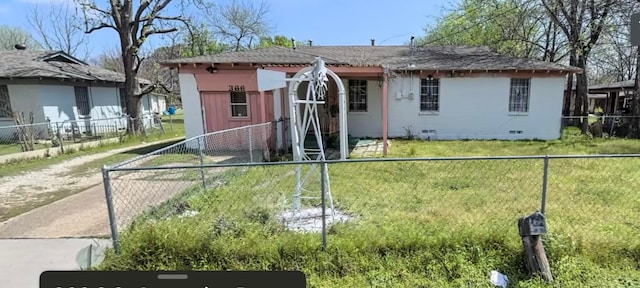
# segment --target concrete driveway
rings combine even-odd
[[[39,277],[42,272],[50,270],[80,270],[76,261],[76,257],[79,251],[91,244],[98,245],[102,247],[110,247],[111,241],[107,239],[93,239],[86,238],[82,239],[0,239],[0,279],[2,279],[1,287],[39,288]]]

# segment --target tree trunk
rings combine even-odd
[[[576,97],[574,115],[581,116],[580,121],[582,133],[588,133],[588,102],[587,83],[588,85],[586,66],[586,60],[585,56],[581,55],[577,57],[576,66],[583,69],[583,73],[577,74],[576,77]]]
[[[631,106],[632,107],[631,112],[634,117],[633,118],[631,128],[631,138],[640,138],[640,82],[640,77],[638,73],[640,70],[640,57],[636,57],[636,65],[635,86]],[[640,50],[640,47],[637,48]]]
[[[574,93],[573,85],[574,81],[574,75],[576,74],[570,73],[567,81],[567,89],[568,93],[565,97],[564,105],[563,110],[563,115],[566,116],[571,116],[571,102],[575,102],[576,101],[572,101],[576,98],[576,93]],[[572,66],[576,66],[576,56],[575,49],[573,49],[570,53],[569,65]],[[572,126],[574,122],[575,121],[570,121]]]
[[[130,121],[130,125],[127,125],[127,135],[139,134],[142,130],[143,125],[141,118],[141,97],[139,96],[140,88],[137,79],[136,80],[138,63],[136,63],[136,56],[133,43],[131,38],[127,37],[125,32],[125,36],[121,35],[121,48],[123,65],[125,76],[125,81],[124,86],[125,91],[126,107],[127,113]]]

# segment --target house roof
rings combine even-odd
[[[627,81],[622,81],[610,83],[596,85],[592,85],[588,87],[588,90],[615,90],[630,89],[634,89],[635,87],[635,81],[633,80],[625,80]]]
[[[61,79],[59,80],[71,79],[91,81],[101,81],[121,83],[125,81],[125,75],[117,72],[92,66],[85,63],[64,52],[60,51],[22,50],[4,50],[0,52],[0,78],[17,79],[37,79],[41,78],[50,79]],[[141,84],[150,84],[150,81],[143,79],[138,79]]]
[[[275,65],[308,64],[316,57],[322,57],[326,64],[330,65],[367,66],[386,66],[394,70],[544,70],[581,72],[580,68],[542,61],[507,56],[496,53],[486,47],[450,46],[416,46],[412,55],[410,46],[300,46],[295,49],[276,46],[245,51],[224,53],[164,61],[164,65],[202,63],[212,64],[219,63],[249,63],[267,65]]]

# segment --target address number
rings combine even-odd
[[[243,85],[229,85],[229,91],[245,91],[245,86]]]

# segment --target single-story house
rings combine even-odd
[[[79,129],[86,127],[85,123],[100,123],[105,121],[125,127],[127,121],[114,121],[125,117],[123,88],[125,78],[124,74],[92,66],[66,53],[59,51],[50,51],[28,50],[24,46],[16,45],[16,49],[0,51],[0,127],[16,125],[13,117],[15,113],[21,114],[26,118],[32,113],[34,123],[45,123],[49,121],[56,124],[67,125],[80,122]],[[143,123],[153,124],[152,112],[161,113],[166,107],[166,95],[152,93],[145,95],[142,101],[143,116],[150,120]],[[140,79],[141,86],[150,84],[149,80]]]
[[[418,137],[434,139],[555,139],[560,136],[563,98],[566,75],[572,72],[581,73],[581,69],[548,62],[510,57],[498,54],[485,47],[431,46],[305,46],[289,48],[273,47],[166,61],[163,66],[179,69],[179,79],[187,138],[210,132],[289,117],[287,92],[284,88],[260,92],[257,88],[257,68],[285,72],[290,77],[309,65],[317,57],[321,57],[328,68],[339,76],[347,92],[345,111],[338,111],[337,85],[330,80],[327,101],[320,113],[323,133],[329,136],[339,132],[338,118],[341,113],[346,113],[348,135],[356,137],[383,138],[385,146],[387,137],[402,137],[411,134]],[[287,145],[286,133],[278,134],[278,143]]]
[[[616,114],[624,114],[628,112],[631,107],[631,100],[632,100],[635,87],[635,80],[629,80],[596,85],[588,86],[589,112],[593,113],[596,107],[599,107],[603,109],[603,113],[607,115]]]

